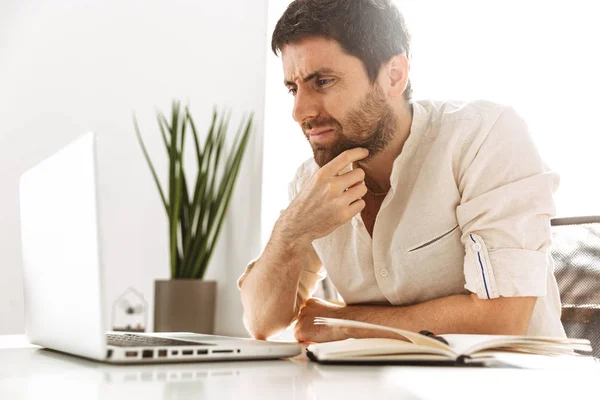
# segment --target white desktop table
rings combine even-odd
[[[328,366],[312,363],[302,355],[289,360],[197,363],[125,366],[113,366],[58,353],[29,345],[23,335],[0,336],[0,400],[36,399],[108,399],[112,400],[133,399],[287,399],[368,400],[389,399],[545,399],[600,398],[600,364],[589,359],[572,362],[553,362],[536,365],[535,369],[501,368],[480,368],[385,366]]]

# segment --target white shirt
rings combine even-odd
[[[384,200],[375,222],[372,239],[368,233],[359,214],[327,236],[313,242],[313,246],[323,265],[321,270],[303,270],[297,296],[303,301],[310,296],[326,272],[346,304],[410,305],[450,295],[474,293],[481,299],[520,296],[538,296],[528,331],[529,335],[566,336],[560,320],[560,300],[549,250],[551,243],[550,218],[556,213],[552,195],[558,186],[558,176],[547,169],[533,144],[527,125],[511,108],[481,101],[467,103],[420,101],[413,103],[413,118],[410,134],[401,153],[394,162],[391,177],[391,188]],[[290,198],[294,198],[319,166],[311,158],[299,168],[290,188]],[[252,262],[239,280],[239,286],[252,267]]]

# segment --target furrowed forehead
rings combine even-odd
[[[336,41],[320,37],[315,38],[309,38],[296,42],[285,45],[282,49],[282,58],[284,74],[284,83],[288,84],[292,82],[297,83],[308,80],[313,79],[315,75],[334,74],[339,76],[344,75],[346,70],[354,63],[360,64],[359,60],[345,53]]]

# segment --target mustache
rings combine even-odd
[[[301,127],[304,132],[314,128],[328,127],[332,127],[338,131],[341,126],[338,121],[330,117],[321,117],[306,121],[301,123]]]

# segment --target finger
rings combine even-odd
[[[363,181],[361,184],[354,186],[346,191],[342,196],[343,199],[346,204],[351,204],[356,201],[363,198],[367,192],[367,188]]]
[[[353,216],[357,214],[362,211],[365,207],[366,206],[366,202],[364,200],[360,199],[350,204],[349,211],[350,215]]]
[[[347,188],[348,189],[361,185],[365,184],[364,181],[361,181],[357,182],[353,185]]]
[[[332,176],[337,175],[349,164],[363,159],[368,156],[368,149],[358,147],[358,148],[349,149],[343,152],[324,166],[323,165],[322,169],[326,170],[328,174]]]
[[[335,185],[338,185],[342,192],[359,183],[363,182],[365,177],[365,173],[363,169],[357,168],[350,172],[334,178]]]
[[[306,306],[308,306],[312,305],[316,303],[318,303],[318,299],[314,297],[309,297],[311,298],[308,298],[306,302]]]

